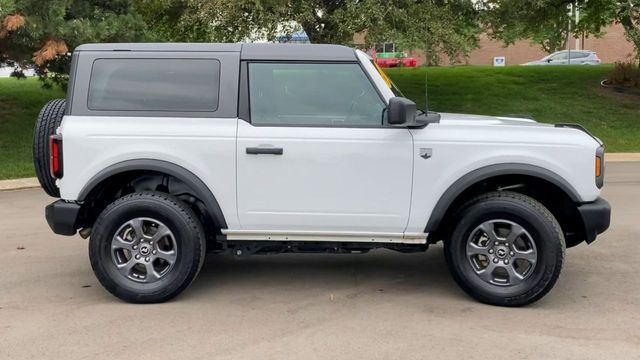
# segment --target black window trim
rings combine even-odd
[[[97,57],[92,60],[89,75],[89,84],[86,90],[87,92],[85,108],[93,116],[101,115],[110,116],[129,116],[134,117],[138,116],[149,117],[201,117],[209,115],[215,115],[220,108],[221,87],[222,77],[222,63],[219,58],[209,57],[143,57],[115,57],[107,56],[103,57]],[[218,98],[214,109],[210,110],[129,110],[102,110],[92,109],[89,105],[91,84],[93,84],[94,69],[95,63],[99,60],[175,60],[179,61],[200,60],[208,60],[217,62],[218,66]]]
[[[388,104],[383,95],[369,74],[359,61],[321,61],[299,60],[242,60],[240,66],[240,79],[238,99],[238,118],[256,127],[280,127],[303,128],[353,128],[366,129],[397,128],[388,124],[386,114],[386,107]],[[380,125],[332,125],[310,124],[256,124],[251,121],[250,101],[249,80],[249,63],[264,63],[287,64],[357,64],[371,84],[384,106],[381,116]]]

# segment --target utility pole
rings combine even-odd
[[[566,46],[568,52],[567,53],[567,64],[571,65],[571,52],[570,39],[572,32],[572,21],[574,5],[577,5],[573,3],[571,3],[567,5],[569,21],[568,19],[567,29]]]
[[[579,1],[575,0],[575,2],[567,5],[568,13],[568,27],[567,34],[566,45],[568,52],[567,56],[568,58],[568,64],[571,64],[571,51],[570,38],[572,34],[572,22],[577,35],[578,25],[580,20],[580,16]],[[581,49],[580,37],[575,35],[575,50],[578,51]]]
[[[580,10],[578,5],[578,1],[576,0],[574,9],[575,17],[575,22],[576,30],[577,32],[577,27],[579,23],[580,19]],[[576,36],[576,50],[581,50],[580,46],[581,48],[580,40],[579,36]]]

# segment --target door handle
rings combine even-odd
[[[259,154],[281,155],[283,155],[283,148],[267,147],[247,147],[246,150],[246,154],[258,155]]]

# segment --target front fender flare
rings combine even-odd
[[[471,186],[479,182],[496,176],[505,175],[523,175],[535,177],[545,180],[555,185],[567,194],[576,203],[581,202],[581,199],[574,187],[561,176],[547,169],[534,165],[518,163],[504,163],[502,164],[490,165],[475,170],[463,176],[456,181],[445,191],[436,204],[428,221],[425,232],[432,232],[437,230],[445,215],[451,205],[460,194]]]

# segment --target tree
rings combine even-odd
[[[434,55],[444,51],[451,58],[467,53],[476,45],[479,28],[477,13],[472,0],[262,0],[231,1],[225,0],[181,0],[173,2],[168,0],[138,0],[136,6],[154,32],[161,33],[167,40],[236,42],[259,39],[272,39],[278,34],[289,34],[302,28],[312,43],[352,44],[354,33],[365,32],[367,45],[377,42],[397,42],[408,48],[422,49]]]
[[[141,16],[132,12],[132,0],[48,0],[44,7],[42,0],[0,0],[0,54],[4,60],[19,67],[34,64],[41,79],[46,87],[54,83],[65,86],[69,69],[70,59],[69,51],[79,44],[90,42],[109,42],[138,41],[148,38],[149,34]]]
[[[349,0],[255,0],[238,1],[218,0],[136,0],[136,7],[155,32],[170,40],[181,41],[203,41],[236,42],[259,39],[270,39],[281,33],[290,33],[303,28],[313,43],[343,43],[348,41],[352,35],[344,31],[348,28],[337,22]]]
[[[511,44],[517,40],[529,39],[541,45],[545,51],[552,52],[565,47],[570,19],[567,6],[577,3],[581,12],[580,21],[572,26],[572,34],[592,34],[597,36],[601,35],[604,27],[613,23],[621,23],[625,28],[627,37],[634,43],[637,55],[640,48],[640,0],[577,0],[512,0],[482,0],[479,4],[483,14],[483,20],[489,31],[490,35],[505,42],[505,44]]]
[[[640,69],[640,0],[630,0],[626,1],[619,1],[614,8],[614,12],[616,21],[622,24],[625,29],[626,37],[635,45],[635,57],[639,64],[638,65]]]
[[[363,23],[359,28],[366,29],[367,35],[366,39],[368,44],[386,42],[391,39],[403,48],[423,50],[429,62],[436,64],[440,62],[440,54],[446,54],[452,63],[468,55],[470,51],[478,46],[478,35],[481,29],[479,25],[479,13],[472,0],[398,0],[394,1],[374,0],[356,1],[351,7],[351,16],[357,18],[358,12]]]

